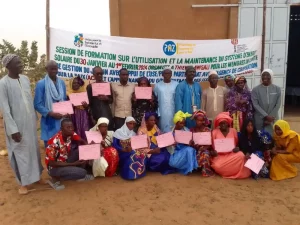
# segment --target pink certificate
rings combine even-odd
[[[152,87],[135,87],[135,93],[136,99],[152,99]]]
[[[196,145],[202,145],[207,146],[212,145],[211,132],[196,132],[198,133],[193,133],[193,140]]]
[[[71,101],[65,101],[61,102],[53,103],[52,107],[52,111],[56,113],[59,113],[63,115],[70,114],[74,114],[72,102],[71,104]]]
[[[111,92],[110,83],[93,83],[92,86],[92,92],[93,96],[104,95],[111,95]]]
[[[87,92],[83,92],[81,93],[73,93],[69,95],[70,100],[73,105],[76,106],[81,106],[82,104],[82,102],[87,102],[85,103],[89,104],[88,95],[87,97]]]
[[[96,131],[85,131],[85,132],[87,139],[87,140],[89,144],[93,141],[93,142],[99,144],[97,143],[101,143],[102,139],[102,136],[100,132]]]
[[[99,159],[100,157],[100,144],[94,144],[90,145],[83,145],[79,146],[79,160],[88,160]]]
[[[245,162],[245,167],[246,167],[253,171],[254,173],[259,174],[259,173],[263,166],[265,162],[256,155],[252,153],[250,157],[252,158],[248,159],[246,163]]]
[[[219,152],[230,152],[235,148],[234,139],[232,138],[227,138],[223,139],[215,139],[214,142],[214,146],[216,151]]]
[[[156,137],[156,138],[158,145],[159,148],[167,147],[175,144],[175,140],[173,136],[172,132],[168,132],[168,133],[163,134]]]
[[[185,144],[189,145],[191,140],[192,140],[193,133],[188,131],[175,130],[175,141],[178,143]]]
[[[147,135],[139,135],[135,136],[132,136],[130,142],[131,140],[131,145],[132,149],[136,149],[147,148],[149,147],[148,143],[148,139]]]

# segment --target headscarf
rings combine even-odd
[[[246,85],[247,81],[245,77],[246,76],[237,76],[234,80],[235,85],[239,80],[240,82],[240,80],[245,82]]]
[[[136,134],[133,130],[129,130],[126,124],[126,123],[134,121],[135,123],[135,119],[132,117],[126,117],[125,123],[124,124],[120,129],[116,130],[113,136],[114,137],[120,140],[126,140],[131,138],[131,137],[136,135]]]
[[[182,121],[186,119],[187,118],[191,117],[192,115],[188,113],[183,113],[181,110],[177,112],[174,116],[173,120],[174,124],[178,124],[177,123]]]
[[[92,131],[97,131],[100,129],[98,128],[100,124],[104,124],[109,125],[109,120],[107,118],[103,117],[102,117],[98,119],[97,123],[94,127],[89,130]]]
[[[227,80],[234,80],[235,79],[235,75],[226,75],[224,79]]]
[[[270,69],[266,69],[262,71],[264,72],[261,73],[261,78],[262,76],[265,72],[266,72],[270,74],[271,78],[271,84],[273,82],[274,72]],[[261,81],[262,83],[262,78]]]
[[[218,75],[217,71],[213,70],[212,69],[209,73],[208,77],[210,77],[212,75],[217,75],[218,77]]]
[[[150,87],[151,85],[149,79],[146,77],[141,77],[137,79],[138,86],[140,86],[141,81],[146,81],[147,82],[147,86]]]
[[[5,65],[3,66],[7,68],[7,65],[16,57],[18,57],[18,55],[14,54],[9,54],[5,55],[2,59],[2,64]]]
[[[78,76],[76,77],[74,77],[69,80],[69,87],[67,95],[69,96],[70,94],[74,93],[78,93],[85,92],[85,83],[83,79]],[[79,83],[80,86],[78,90],[73,90],[72,85],[75,79],[77,79]]]
[[[206,112],[202,111],[203,110],[199,110],[193,113],[191,118],[192,120],[196,120],[198,117],[202,117],[204,119],[205,123],[205,124],[207,127],[210,123],[206,115]]]
[[[154,116],[157,120],[158,116],[157,113],[153,112],[146,112],[144,116],[145,120],[147,120],[152,116]]]
[[[282,130],[283,134],[280,136],[276,135],[275,130],[274,133],[274,139],[275,141],[281,138],[288,138],[287,142],[288,141],[293,138],[297,136],[298,138],[299,144],[300,142],[300,135],[296,132],[290,129],[290,126],[288,122],[284,120],[277,120],[274,125],[274,131],[276,125]]]
[[[225,121],[230,125],[231,125],[233,120],[232,119],[230,116],[229,112],[223,112],[219,114],[218,114],[215,119],[214,122],[214,126],[215,128],[219,127],[219,124],[224,121]]]

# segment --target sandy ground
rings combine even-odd
[[[58,224],[70,225],[84,224],[121,225],[154,225],[158,224],[167,225],[198,225],[202,224],[211,225],[300,225],[300,176],[294,179],[278,182],[263,179],[256,181],[251,179],[241,180],[227,180],[219,177],[209,178],[202,178],[198,173],[187,176],[182,176],[178,174],[164,176],[153,173],[140,180],[134,181],[124,181],[120,177],[106,178],[98,178],[94,181],[81,183],[75,182],[65,182],[66,189],[62,191],[46,190],[47,186],[34,184],[31,188],[37,189],[26,196],[19,196],[17,192],[18,187],[6,157],[0,157],[0,186],[1,190],[0,199],[0,224],[47,225]],[[5,147],[2,122],[0,120],[0,149]],[[47,178],[46,171],[42,177]],[[40,151],[43,155],[43,147]]]

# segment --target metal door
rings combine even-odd
[[[284,108],[286,73],[288,44],[289,22],[290,6],[288,0],[267,0],[266,22],[265,63],[264,68],[269,68],[273,70],[275,75],[273,83],[282,88],[282,104],[278,115],[282,118],[284,114]],[[239,11],[239,29],[238,34],[240,38],[254,36],[262,35],[263,0],[242,0],[242,2]],[[249,77],[249,86],[252,88],[260,84],[260,71],[259,71]]]

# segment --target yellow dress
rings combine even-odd
[[[300,163],[300,145],[299,136],[300,135],[293,131],[289,131],[289,135],[285,136],[284,138],[274,135],[275,145],[281,149],[285,149],[286,151],[290,153],[291,154],[277,154],[273,159],[270,172],[270,178],[277,181],[292,178],[297,176],[297,168],[291,163]],[[283,130],[282,128],[280,127]]]

